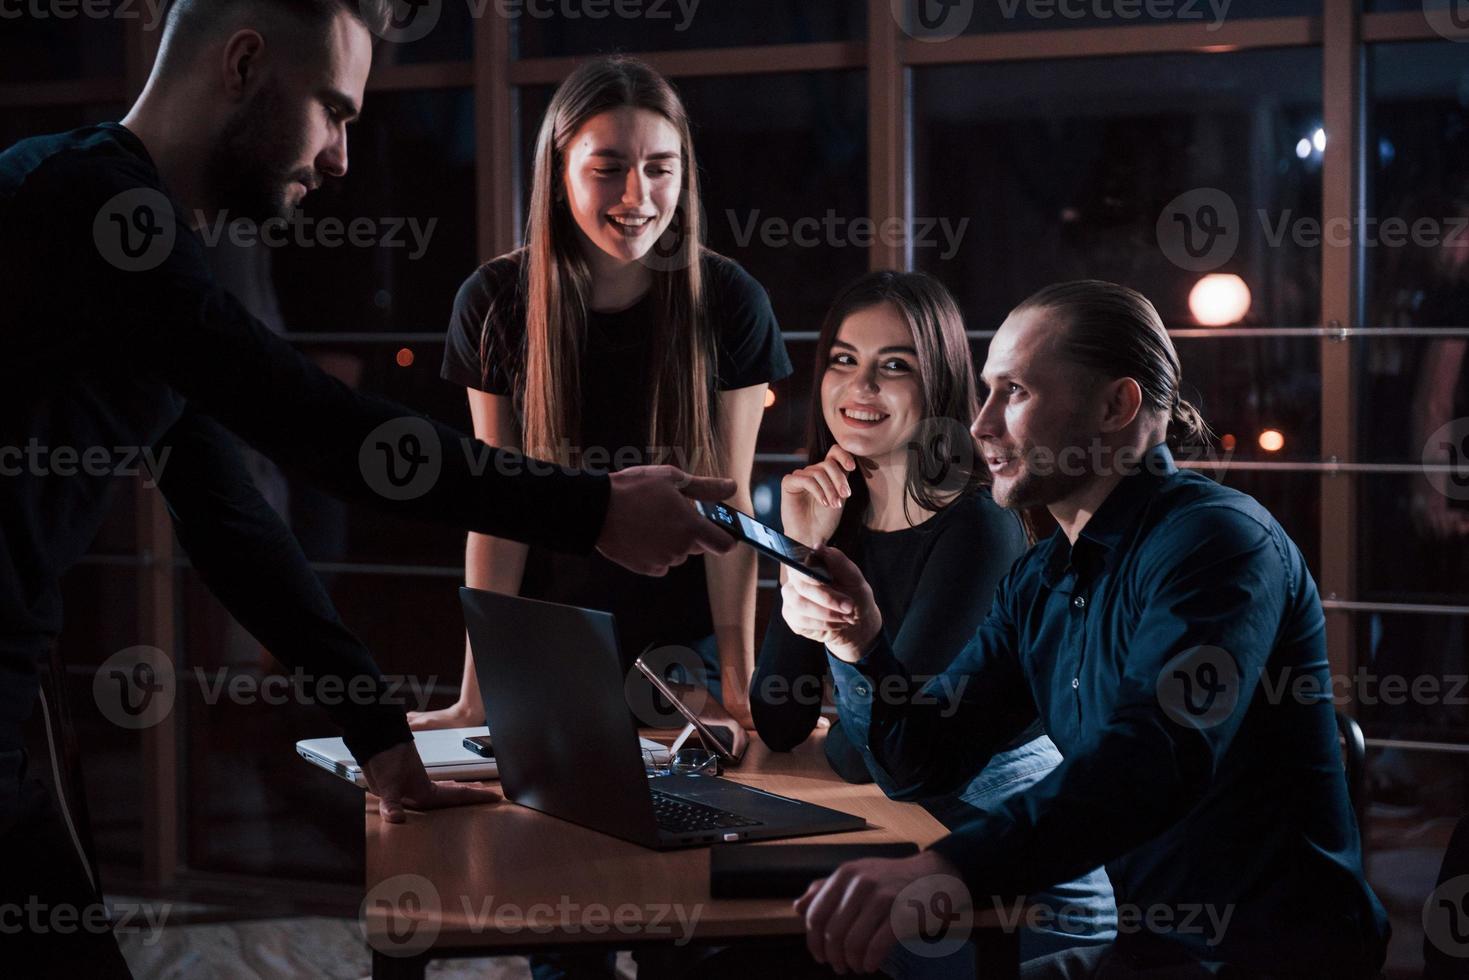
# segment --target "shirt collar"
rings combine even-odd
[[[1145,453],[1136,471],[1125,477],[1116,485],[1080,532],[1076,546],[1070,545],[1063,531],[1058,529],[1045,545],[1046,551],[1042,558],[1042,579],[1048,587],[1055,587],[1071,562],[1073,549],[1085,541],[1109,550],[1116,548],[1162,482],[1179,470],[1166,443],[1159,443]]]

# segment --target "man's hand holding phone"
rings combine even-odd
[[[823,643],[831,653],[847,663],[856,663],[869,650],[881,631],[882,618],[871,589],[859,569],[840,551],[830,546],[815,550],[815,556],[831,576],[834,584],[826,585],[806,575],[795,574],[787,576],[782,586],[782,616],[795,634]]]
[[[659,577],[694,554],[725,554],[736,546],[736,540],[705,519],[690,505],[690,500],[719,501],[735,495],[736,485],[732,479],[692,476],[670,465],[631,467],[611,474],[611,495],[603,528],[595,547],[602,555],[634,572]]]

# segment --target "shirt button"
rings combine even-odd
[[[1076,595],[1073,599],[1073,604],[1074,608],[1081,610],[1086,607],[1086,598],[1082,595]]]
[[[854,693],[859,697],[867,697],[869,693],[869,688],[864,684],[860,683],[854,686]]]
[[[1074,690],[1079,688],[1079,678],[1074,678],[1071,685]]]

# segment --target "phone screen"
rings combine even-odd
[[[829,574],[816,560],[811,549],[744,513],[720,503],[709,503],[700,501],[697,506],[704,516],[738,538],[773,558],[826,584],[831,584],[832,580]]]

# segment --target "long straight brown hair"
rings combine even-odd
[[[579,457],[581,369],[592,285],[590,266],[583,255],[564,189],[568,146],[581,127],[600,113],[627,107],[651,111],[666,119],[680,135],[683,182],[675,218],[645,260],[652,271],[655,317],[649,351],[650,390],[641,394],[649,408],[648,447],[655,456],[644,462],[679,462],[692,473],[712,474],[718,465],[715,407],[710,391],[716,363],[712,330],[706,314],[701,262],[703,254],[697,167],[688,116],[679,95],[665,79],[645,63],[627,57],[605,57],[583,63],[557,89],[540,128],[536,144],[522,281],[525,299],[526,345],[519,400],[524,449],[530,455],[574,465]]]

